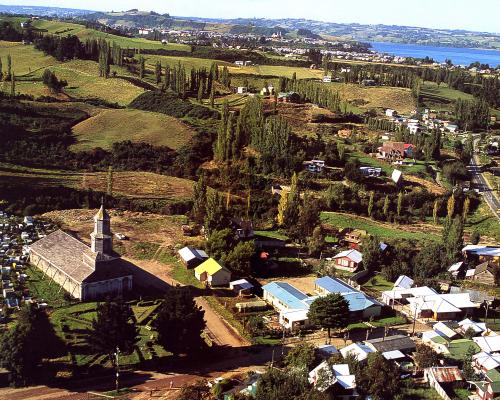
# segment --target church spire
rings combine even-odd
[[[110,226],[110,217],[105,207],[104,202],[104,196],[101,202],[101,206],[98,212],[94,217],[94,230],[91,236],[91,249],[94,253],[98,253],[102,256],[110,256],[112,253],[112,234]]]

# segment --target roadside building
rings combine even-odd
[[[352,399],[357,397],[355,376],[350,373],[349,366],[348,364],[330,364],[326,361],[323,362],[311,371],[310,371],[308,379],[309,383],[313,385],[315,389],[323,393],[331,391],[337,399],[347,400]]]
[[[498,266],[494,266],[490,261],[487,261],[477,266],[473,269],[468,270],[466,276],[467,279],[473,280],[485,285],[494,286],[496,281],[496,268],[500,268]]]
[[[368,235],[367,231],[358,229],[350,229],[348,228],[343,231],[343,235],[342,240],[343,244],[347,246],[352,249],[358,249],[359,251],[363,238]]]
[[[467,260],[481,263],[488,262],[495,266],[500,266],[500,247],[485,246],[479,245],[466,245],[462,250],[463,255]]]

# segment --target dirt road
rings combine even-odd
[[[223,319],[220,315],[215,312],[206,300],[201,297],[196,297],[196,303],[205,310],[206,331],[211,340],[218,346],[239,347],[248,346],[250,343],[245,339]],[[144,271],[152,276],[168,285],[178,284],[183,285],[171,277],[171,268],[167,265],[154,261],[135,260],[129,259],[129,261],[139,267]]]

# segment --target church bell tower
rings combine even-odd
[[[113,249],[112,242],[113,237],[110,226],[110,217],[104,206],[104,202],[102,202],[101,206],[98,212],[94,217],[94,230],[91,236],[91,248],[92,252],[97,253],[99,257],[105,259],[112,256]]]

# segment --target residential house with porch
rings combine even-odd
[[[335,268],[338,269],[350,272],[356,272],[360,267],[362,263],[363,258],[362,253],[354,249],[343,251],[338,254],[332,258],[333,262]]]

